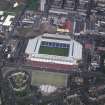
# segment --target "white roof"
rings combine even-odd
[[[57,88],[55,86],[49,85],[41,85],[40,88],[40,90],[44,93],[50,94],[51,93],[55,92]]]
[[[4,11],[0,11],[0,15],[3,15],[4,13]]]
[[[2,21],[3,21],[5,17],[3,15],[0,19]]]
[[[51,13],[61,14],[68,15],[68,12],[64,11],[61,11],[59,8],[58,10],[53,8],[53,9],[48,11]]]
[[[8,15],[6,19],[3,24],[5,26],[10,26],[12,22],[11,19],[15,18],[16,17],[12,15]]]
[[[64,35],[59,35],[58,33],[54,34],[51,34],[47,33],[42,35],[45,37],[55,38],[66,39],[70,40],[72,38],[70,36]]]
[[[18,6],[19,5],[16,1],[16,4],[15,2],[13,6],[14,8]]]

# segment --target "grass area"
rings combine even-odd
[[[38,2],[38,0],[28,0],[28,6],[27,6],[29,10],[33,10],[36,9]]]
[[[32,31],[32,27],[25,28],[23,27],[21,28],[20,26],[17,30],[21,35],[19,36],[23,36]]]
[[[19,6],[15,8],[10,8],[7,10],[5,12],[6,15],[16,15],[17,14],[22,10],[23,6],[19,5],[21,6]]]
[[[68,56],[69,52],[69,48],[53,48],[41,46],[39,50],[39,53],[42,54],[56,55],[61,56]]]
[[[45,84],[54,85],[59,87],[60,86],[65,86],[66,76],[66,74],[58,73],[51,72],[39,71],[32,71],[32,84],[34,85],[38,85]]]

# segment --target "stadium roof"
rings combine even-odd
[[[60,64],[71,65],[77,64],[77,60],[83,59],[82,58],[82,45],[74,40],[73,40],[67,35],[51,34],[43,34],[45,35],[41,36],[38,37],[33,39],[29,40],[29,42],[26,49],[25,53],[29,55],[29,57],[27,59],[32,61],[47,62]],[[52,45],[54,44],[58,44],[56,45],[60,48],[56,49],[58,48],[54,48],[54,51],[57,51],[53,53],[55,54],[51,54],[47,52],[49,49],[50,48],[46,49],[43,50],[43,48],[41,49],[45,52],[41,53],[40,54],[41,43],[44,42],[48,42],[48,46],[50,42]],[[61,51],[67,53],[65,56],[65,54],[61,56],[60,54],[59,56],[59,51]],[[65,47],[65,45],[69,46],[66,48],[62,47],[64,48],[59,47],[63,44]],[[54,46],[53,46],[51,48],[52,50]],[[44,36],[47,36],[45,37],[47,38],[43,37]],[[50,51],[51,53],[53,52],[51,51]],[[57,35],[57,40],[56,38]],[[54,38],[55,36],[55,40]],[[61,55],[61,52],[60,53]]]

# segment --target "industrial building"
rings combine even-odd
[[[82,45],[76,41],[70,38],[71,37],[67,35],[53,34],[44,34],[44,35],[37,37],[33,39],[30,39],[29,41],[26,49],[25,52],[28,56],[27,58],[27,62],[31,64],[32,66],[42,68],[54,70],[66,71],[70,71],[70,69],[76,68],[78,67],[78,63],[76,63],[80,60],[82,60]]]

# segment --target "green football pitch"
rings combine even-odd
[[[40,46],[39,53],[42,54],[56,55],[61,56],[68,56],[69,52],[69,48],[55,48],[51,47],[53,48],[49,47]]]
[[[39,70],[35,71],[37,70],[33,71],[32,72],[32,85],[40,85],[45,84],[57,86],[59,87],[67,85],[66,84],[66,82],[67,74],[53,72],[41,71],[37,71]]]

